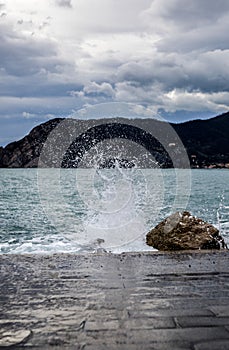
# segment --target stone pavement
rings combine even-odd
[[[160,253],[158,252],[124,253],[120,255],[106,254],[70,255],[66,254],[50,255],[0,255],[1,278],[0,307],[0,348],[27,349],[72,349],[99,350],[108,349],[131,350],[143,349],[168,350],[172,349],[179,350],[216,350],[229,349],[229,252],[225,251],[187,252]]]

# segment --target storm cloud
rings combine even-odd
[[[25,0],[18,1],[8,0],[6,4],[0,3],[0,121],[4,135],[0,136],[0,144],[20,136],[11,132],[6,136],[6,129],[12,130],[11,123],[22,124],[17,130],[23,130],[23,124],[27,132],[28,127],[51,117],[77,115],[77,110],[82,111],[89,106],[103,103],[107,116],[112,115],[112,101],[122,107],[124,103],[136,103],[136,109],[144,114],[147,110],[147,117],[153,111],[172,121],[179,121],[195,116],[212,116],[229,110],[229,42],[228,38],[229,26],[229,4],[228,0],[137,0],[40,0],[35,11],[32,3]],[[110,112],[107,103],[111,103]]]

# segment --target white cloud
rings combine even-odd
[[[112,97],[114,96],[114,91],[111,85],[111,84],[104,82],[101,84],[97,84],[96,82],[92,82],[83,88],[85,89],[83,90],[85,95],[96,94],[100,95],[101,94]]]
[[[57,5],[62,6],[60,7],[65,7],[72,8],[72,1],[70,0],[56,0]]]
[[[22,114],[23,118],[30,119],[30,118],[34,118],[36,115],[32,113],[27,112],[23,112]]]
[[[190,93],[186,91],[178,90],[175,89],[166,95],[167,99],[166,104],[166,111],[170,112],[174,112],[177,110],[177,106],[179,106],[179,109],[189,111],[206,111],[225,112],[229,110],[229,92],[225,93],[211,93],[205,94],[198,91]]]

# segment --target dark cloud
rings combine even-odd
[[[200,51],[204,52],[219,49],[223,50],[229,47],[228,41],[229,19],[229,12],[217,23],[213,23],[210,25],[201,28],[197,27],[189,31],[184,32],[180,31],[174,35],[169,35],[162,39],[158,44],[158,50],[165,52],[176,52],[180,53],[196,51]]]
[[[167,28],[165,26],[164,30],[167,31],[167,29],[173,30],[173,29],[178,28],[188,30],[202,27],[209,24],[212,24],[217,21],[222,17],[229,11],[229,4],[228,0],[217,0],[219,1],[211,0],[173,0],[169,1],[165,0],[154,0],[149,8],[143,14],[144,18],[149,22],[151,21],[152,28],[153,28],[163,30],[163,26],[167,23]]]
[[[120,66],[117,72],[117,79],[119,82],[126,81],[131,83],[132,85],[145,87],[159,83],[165,92],[175,88],[180,89],[185,89],[188,91],[192,91],[199,90],[205,92],[210,92],[229,91],[228,81],[229,79],[229,50],[217,50],[201,53],[195,53],[190,56],[187,54],[169,53],[158,53],[151,59],[143,59],[136,62],[128,62]]]
[[[47,76],[29,76],[21,78],[22,77],[11,77],[0,72],[0,95],[7,97],[16,97],[23,98],[32,97],[30,98],[53,97],[62,98],[69,95],[69,91],[79,91],[83,88],[81,84],[75,83],[69,83],[62,81],[49,80]]]
[[[38,73],[43,69],[51,72],[56,71],[58,67],[62,63],[58,60],[57,56],[55,44],[51,41],[39,39],[34,40],[32,37],[25,37],[19,34],[14,31],[9,27],[0,24],[0,50],[1,54],[0,59],[0,63],[1,69],[5,71],[9,75],[21,76],[25,76]]]
[[[11,96],[67,96],[67,91],[80,88],[80,85],[76,82],[66,82],[63,78],[65,70],[74,70],[75,68],[68,62],[58,57],[58,51],[56,45],[53,41],[41,39],[35,39],[32,37],[26,38],[12,30],[9,26],[0,25],[0,84],[0,95]]]

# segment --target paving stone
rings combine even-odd
[[[224,326],[229,325],[229,317],[214,317],[210,316],[206,317],[199,316],[201,317],[191,316],[189,317],[177,317],[176,319],[178,324],[182,327],[195,327],[214,326]]]
[[[191,350],[192,348],[190,345],[186,344],[179,344],[176,342],[171,342],[169,345],[169,349],[168,347],[168,343],[147,344],[147,350],[167,350],[171,349],[178,350]],[[109,350],[145,350],[145,348],[141,345],[124,345],[124,344],[120,346],[116,344],[116,345],[109,344]],[[105,344],[105,346],[100,345],[99,347],[93,345],[87,346],[87,344],[83,350],[108,350],[108,348]]]
[[[228,350],[229,348],[229,340],[216,340],[218,341],[210,340],[212,341],[203,342],[195,345],[194,348],[196,350]]]
[[[203,327],[199,328],[195,328],[175,329],[168,329],[152,330],[149,332],[142,330],[138,331],[134,331],[127,332],[131,342],[136,343],[143,342],[143,340],[148,343],[153,342],[164,342],[187,341],[191,343],[199,342],[208,339],[208,340],[223,339],[229,339],[229,335],[227,331],[222,327]]]
[[[138,318],[134,319],[130,318],[128,320],[124,321],[123,325],[125,329],[136,330],[143,329],[162,329],[175,328],[176,326],[175,322],[174,322],[173,318],[169,317],[156,317],[154,318]]]
[[[223,305],[224,306],[219,305],[218,306],[214,306],[210,307],[210,310],[217,316],[225,317],[229,317],[229,306]]]
[[[1,308],[0,321],[1,334],[0,341],[3,341],[7,332],[15,333],[25,329],[31,331],[30,336],[17,345],[14,349],[68,349],[83,350],[110,349],[131,350],[142,349],[163,350],[167,349],[186,350],[199,350],[198,346],[214,345],[224,346],[229,340],[228,312],[229,296],[228,252],[203,252],[149,253],[127,253],[119,255],[107,254],[95,254],[81,255],[59,254],[50,256],[32,255],[0,255],[0,278],[1,282],[0,297]]]
[[[104,322],[98,321],[97,320],[93,322],[91,321],[87,321],[85,324],[85,331],[101,331],[112,330],[116,330],[119,328],[120,324],[118,321],[108,321]]]
[[[109,343],[109,345],[99,345],[95,346],[95,345],[80,344],[76,344],[73,346],[56,346],[52,345],[52,346],[44,346],[43,345],[42,350],[144,350],[146,349],[141,346],[143,345],[129,345],[131,344],[126,345],[124,344],[120,345]],[[170,343],[171,347],[169,349],[168,347],[168,343],[160,344],[148,344],[147,346],[147,350],[167,350],[171,349],[178,350],[193,350],[193,349],[190,345],[176,342],[172,342]],[[31,349],[31,347],[27,346],[23,347],[17,347],[13,349],[15,350],[20,350]],[[40,349],[36,347],[35,349]]]
[[[144,317],[144,315],[147,317],[168,317],[189,316],[214,316],[213,312],[205,308],[204,309],[198,308],[197,309],[193,308],[186,308],[180,309],[174,308],[166,309],[154,310],[150,309],[150,307],[148,303],[145,305],[138,305],[137,309],[132,308],[128,308],[130,315],[131,315],[137,318],[138,317]]]

